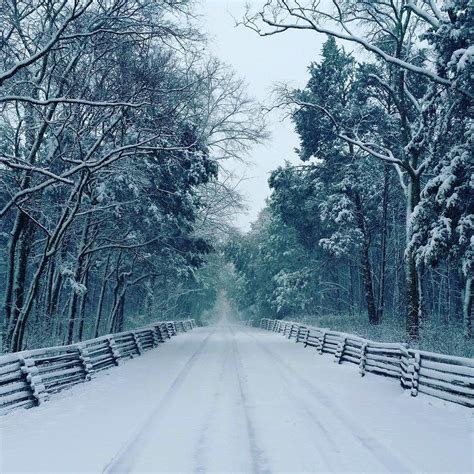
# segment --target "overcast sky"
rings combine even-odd
[[[245,0],[201,0],[202,21],[211,39],[211,50],[214,55],[234,68],[238,75],[247,80],[249,93],[258,100],[269,104],[269,95],[274,84],[280,82],[288,82],[295,87],[303,87],[308,79],[307,66],[319,57],[321,46],[325,38],[312,32],[288,31],[283,34],[262,38],[252,31],[240,26],[236,28],[234,18],[241,19],[245,10]],[[262,209],[269,192],[267,181],[270,171],[283,164],[285,160],[297,161],[294,151],[298,144],[298,139],[289,120],[280,123],[280,116],[276,113],[271,116],[270,131],[271,137],[265,146],[254,147],[249,158],[255,165],[246,169],[236,166],[237,172],[247,178],[241,183],[240,192],[245,196],[249,209],[247,215],[240,215],[236,224],[246,231]],[[262,0],[255,0],[256,5],[263,4]]]

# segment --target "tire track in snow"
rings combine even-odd
[[[267,457],[262,449],[258,446],[256,434],[249,407],[248,396],[248,392],[246,380],[243,374],[243,366],[241,358],[233,329],[229,326],[230,331],[232,335],[232,349],[234,372],[236,374],[237,378],[241,403],[244,413],[245,422],[249,445],[249,449],[253,473],[271,473],[271,471],[268,467],[269,463]]]
[[[226,374],[226,370],[230,360],[231,352],[228,345],[228,337],[225,346],[226,350],[224,355],[221,369],[218,377],[216,390],[212,397],[212,402],[205,418],[205,422],[200,431],[200,436],[197,443],[193,457],[195,464],[194,473],[204,473],[206,472],[204,451],[207,439],[208,439],[209,431],[211,424],[216,413],[216,408],[218,401],[222,394],[221,387]]]
[[[213,329],[200,343],[198,347],[190,357],[173,381],[165,394],[156,405],[154,409],[138,427],[122,447],[103,469],[103,474],[122,473],[128,473],[132,471],[133,465],[151,427],[157,424],[158,419],[171,401],[174,395],[183,383],[198,360],[209,340],[214,334],[217,329]]]
[[[246,330],[246,334],[253,338],[263,351],[265,351],[273,361],[277,361],[281,367],[285,369],[288,374],[316,400],[334,415],[350,433],[351,435],[359,441],[362,446],[390,472],[405,473],[410,473],[418,470],[410,467],[388,448],[376,439],[370,435],[356,423],[341,409],[337,406],[307,378],[297,373],[294,368],[289,365],[276,353],[267,347],[250,332]]]
[[[257,342],[257,346],[266,357],[270,359],[270,367],[278,373],[278,377],[284,382],[283,387],[287,398],[290,402],[301,414],[300,419],[307,423],[308,418],[322,435],[316,439],[311,437],[311,441],[315,449],[319,454],[324,463],[327,468],[327,472],[349,472],[351,469],[341,457],[342,453],[338,444],[332,435],[311,407],[306,403],[302,397],[299,397],[291,387],[295,386],[294,380],[290,380],[281,370],[278,366],[275,366],[274,361],[266,350]],[[332,452],[339,456],[336,460],[328,456],[328,452]],[[322,448],[320,444],[321,440],[327,449]],[[247,336],[250,335],[246,331]]]

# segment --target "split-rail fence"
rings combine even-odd
[[[16,408],[22,407],[27,408],[40,404],[48,399],[49,395],[72,385],[90,380],[94,373],[119,365],[122,361],[138,356],[162,343],[181,332],[185,332],[195,327],[194,319],[178,321],[161,321],[143,328],[103,336],[71,345],[43,348],[7,354],[0,357],[0,414],[4,414]]]
[[[368,340],[358,336],[325,328],[318,328],[295,322],[264,318],[260,322],[260,328],[282,334],[289,339],[295,339],[297,343],[303,343],[305,347],[313,347],[321,354],[333,354],[335,362],[339,364],[345,362],[358,365],[361,376],[368,372],[398,379],[403,388],[409,390],[412,396],[417,396],[419,392],[431,396],[473,408],[474,404],[474,359],[447,355],[419,350],[411,349],[404,343],[384,343]]]

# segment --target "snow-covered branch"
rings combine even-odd
[[[351,23],[370,25],[380,29],[382,12],[386,5],[381,5],[381,9],[377,11],[377,2],[371,2],[370,7],[373,8],[376,16],[365,13],[367,17],[359,16],[357,9],[353,11],[349,5],[337,0],[333,0],[334,13],[327,9],[323,9],[319,2],[310,2],[309,6],[303,8],[302,3],[292,0],[268,0],[260,10],[252,13],[249,7],[242,23],[262,36],[280,34],[290,30],[300,30],[313,31],[362,46],[366,50],[386,62],[394,65],[412,73],[421,75],[440,85],[459,87],[448,78],[439,74],[429,66],[421,66],[399,55],[393,54],[382,48],[368,35],[356,32],[356,28],[351,28]],[[409,13],[414,11],[419,19],[431,27],[440,23],[439,18],[429,16],[426,12],[410,1],[405,10]],[[472,92],[463,87],[459,91],[468,97],[473,98]],[[404,28],[408,27],[409,18],[403,19],[399,18],[399,23],[407,22]],[[418,27],[418,31],[423,31],[423,27]],[[433,1],[431,7],[436,8]],[[399,15],[404,15],[402,10]]]

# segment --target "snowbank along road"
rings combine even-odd
[[[466,408],[423,397],[413,399],[391,380],[369,374],[362,380],[353,365],[335,366],[331,358],[325,357],[272,333],[230,324],[224,321],[217,325],[182,334],[178,338],[91,381],[54,396],[49,403],[31,410],[19,410],[1,418],[1,472],[183,472],[237,472],[262,473],[285,472],[473,472],[472,413]]]

